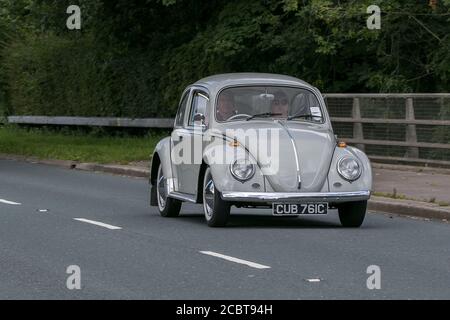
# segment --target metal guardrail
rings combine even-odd
[[[57,125],[80,126],[93,126],[116,127],[153,128],[169,128],[173,127],[174,119],[166,118],[143,118],[139,119],[106,117],[59,117],[37,116],[8,116],[8,123],[23,124],[46,125]]]
[[[333,124],[334,131],[344,140],[363,150],[374,160],[392,162],[404,162],[434,165],[450,165],[450,93],[437,93],[435,94],[324,94]]]
[[[381,161],[395,162],[399,161],[424,164],[450,166],[450,93],[437,93],[435,94],[324,94],[335,132],[339,137],[363,150],[374,160]],[[60,117],[32,116],[9,116],[7,122],[20,124],[59,125],[121,127],[152,128],[172,128],[174,120],[169,118],[152,118],[142,119],[120,118]]]

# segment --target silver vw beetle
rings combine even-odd
[[[151,164],[150,189],[150,201],[152,206],[157,206],[163,217],[178,217],[183,202],[201,203],[208,226],[214,227],[225,226],[229,217],[231,206],[250,208],[271,208],[273,216],[324,215],[337,208],[341,224],[346,227],[359,227],[363,222],[372,185],[372,174],[369,160],[363,152],[338,140],[334,134],[324,100],[319,90],[299,79],[283,75],[248,73],[238,73],[211,76],[200,80],[186,88],[182,95],[171,136],[163,139],[156,145]]]

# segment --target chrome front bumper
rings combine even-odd
[[[298,193],[276,192],[243,192],[223,191],[221,194],[223,200],[241,202],[260,202],[264,203],[281,202],[296,202],[300,203],[305,202],[311,203],[318,202],[324,202],[333,203],[357,201],[368,200],[370,197],[370,191],[344,192],[332,192],[310,193]]]

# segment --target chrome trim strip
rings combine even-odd
[[[254,202],[267,202],[284,201],[293,202],[297,201],[319,202],[340,202],[355,201],[368,200],[370,197],[370,191],[340,192],[325,192],[299,193],[295,192],[291,193],[287,192],[242,192],[224,191],[220,194],[224,200],[231,201]]]
[[[197,92],[195,93],[209,101],[210,100],[209,97],[208,97],[204,94],[200,92]]]
[[[277,122],[281,125],[288,135],[290,139],[293,149],[295,157],[297,174],[298,186],[297,184],[298,189],[301,189],[301,183],[300,166],[300,162],[298,156],[298,152],[297,148],[295,144],[295,141],[290,132],[284,123],[280,120]]]
[[[189,202],[196,203],[196,197],[197,196],[188,194],[177,192],[173,191],[175,192],[170,192],[168,196],[169,197],[183,201],[185,201]]]

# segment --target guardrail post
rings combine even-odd
[[[406,142],[413,143],[417,143],[417,139],[416,126],[415,124],[408,124],[406,130]],[[413,98],[406,98],[406,120],[415,120],[414,106],[413,102]],[[410,158],[419,158],[419,148],[415,147],[408,147],[408,148],[405,154],[405,157]]]
[[[355,121],[353,124],[353,139],[355,139],[359,141],[363,141],[364,139],[362,123],[361,122],[357,122]],[[360,120],[361,120],[360,101],[360,99],[354,96],[353,101],[352,116],[354,120]],[[365,148],[364,144],[356,144],[357,148],[363,151],[365,150]]]

